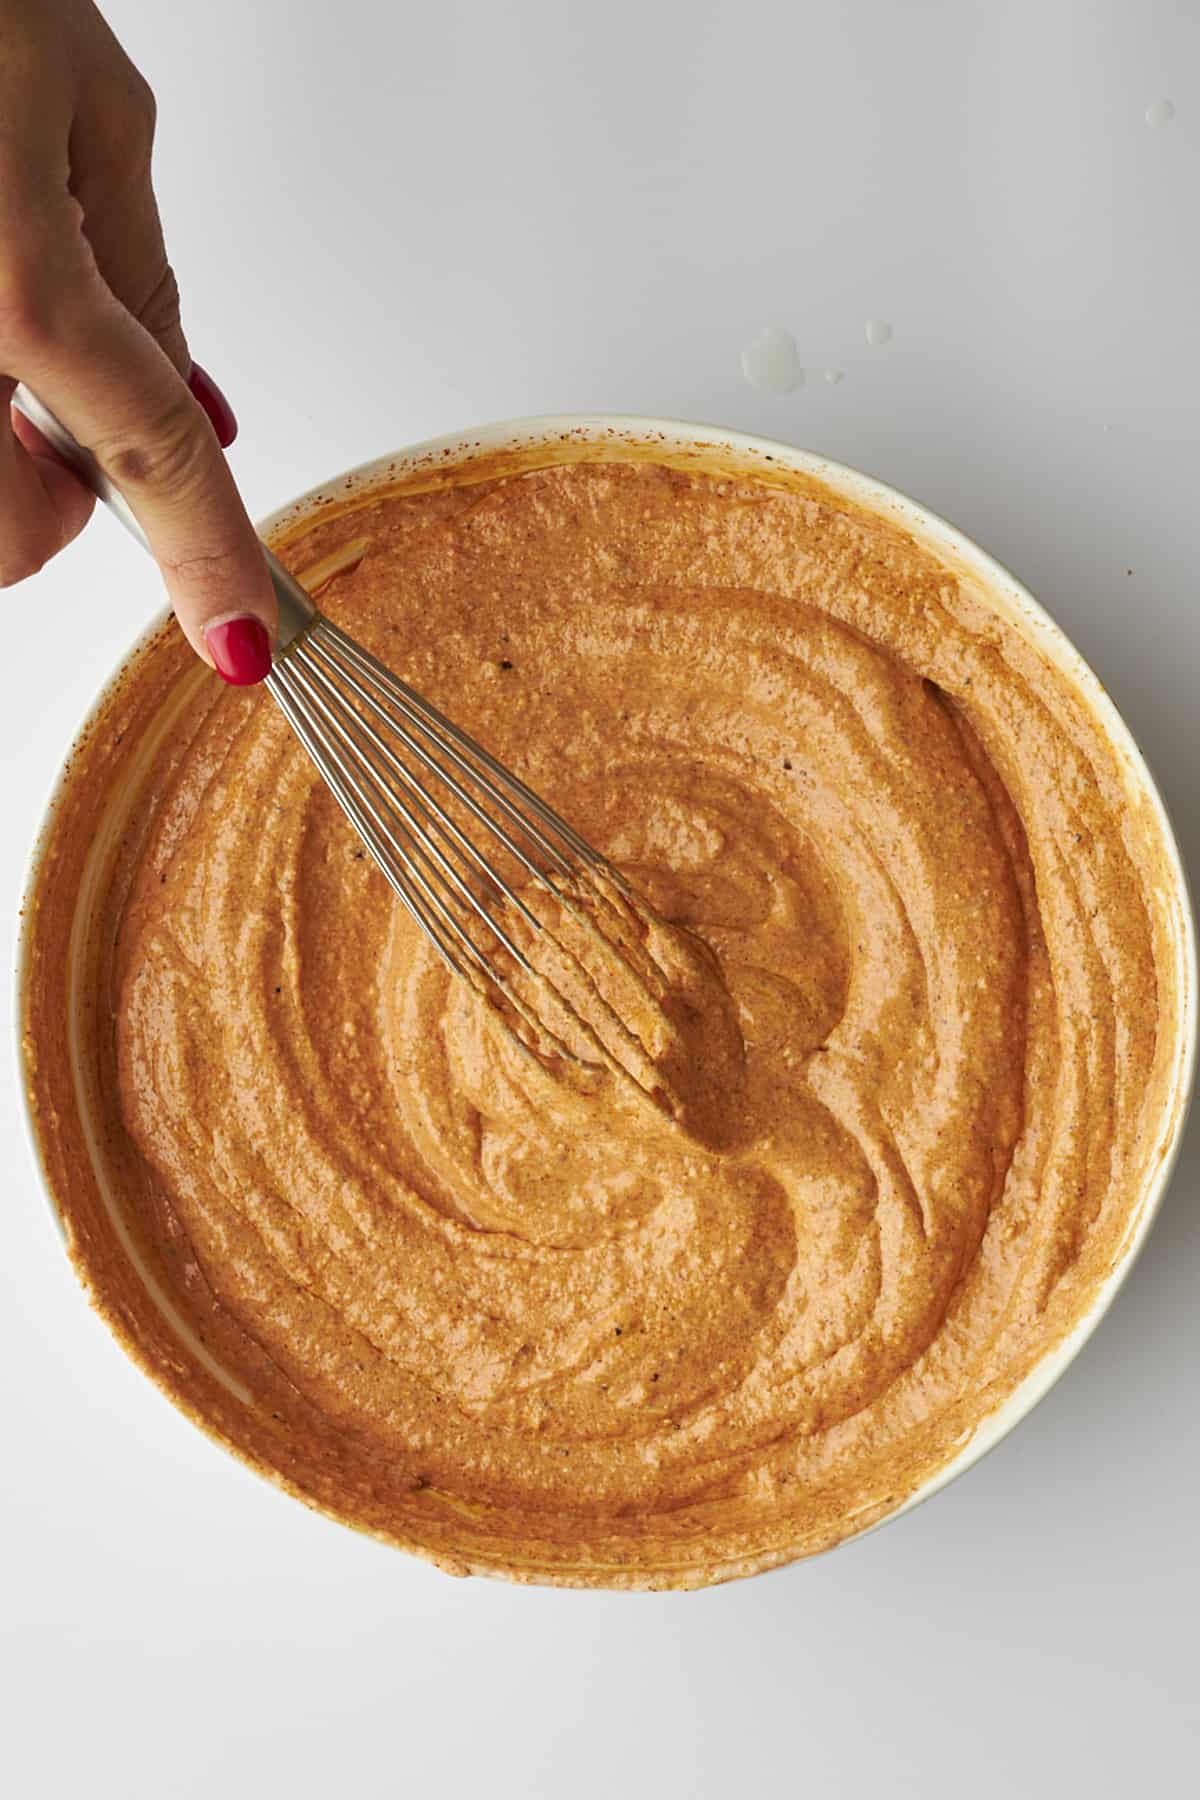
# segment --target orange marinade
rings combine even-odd
[[[1163,1100],[1170,1008],[1155,823],[1134,815],[1108,737],[1081,697],[967,582],[894,526],[808,480],[791,488],[637,461],[576,463],[357,501],[287,540],[286,561],[301,570],[360,536],[367,554],[322,593],[327,612],[512,767],[614,861],[666,922],[707,945],[735,1042],[711,1119],[676,1124],[610,1072],[582,1078],[523,1055],[467,989],[449,976],[387,889],[265,693],[224,690],[166,632],[134,663],[114,703],[134,741],[173,705],[100,891],[84,1035],[106,1168],[131,1238],[189,1343],[148,1299],[93,1190],[66,1101],[58,950],[84,844],[125,763],[111,729],[82,747],[43,869],[28,1022],[46,1160],[84,1278],[139,1360],[211,1431],[315,1504],[454,1568],[595,1585],[695,1586],[820,1549],[874,1522],[939,1468],[1088,1305],[1130,1228]]]

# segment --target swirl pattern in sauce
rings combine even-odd
[[[258,697],[203,690],[140,803],[144,825],[120,900],[109,1150],[164,1279],[215,1355],[256,1399],[220,1429],[320,1504],[457,1566],[592,1583],[694,1583],[820,1548],[879,1518],[945,1460],[1085,1306],[1128,1224],[1160,1095],[1162,975],[1152,895],[1154,845],[1132,828],[1112,751],[1081,698],[977,595],[900,532],[841,501],[643,464],[563,466],[425,493],[385,495],[290,544],[293,567],[363,536],[368,554],[323,597],[329,613],[509,763],[619,866],[662,917],[715,952],[722,1023],[700,1062],[722,1071],[685,1129],[616,1078],[540,1067],[450,978],[396,905],[273,709]]]

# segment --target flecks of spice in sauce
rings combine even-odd
[[[254,695],[201,693],[143,788],[130,881],[97,896],[97,921],[117,947],[115,981],[94,1012],[117,1027],[95,1041],[112,1175],[149,1247],[185,1242],[197,1278],[171,1295],[221,1361],[263,1402],[230,1418],[179,1354],[159,1358],[160,1377],[238,1446],[332,1510],[451,1564],[596,1583],[690,1584],[825,1546],[871,1520],[937,1469],[1089,1302],[1127,1228],[1153,1135],[1160,1014],[1152,908],[1157,865],[1102,727],[1002,616],[904,533],[822,489],[594,461],[370,502],[291,546],[294,566],[328,566],[348,528],[369,538],[370,555],[328,591],[328,610],[557,806],[709,960],[671,963],[671,990],[704,1023],[730,1008],[713,1081],[685,1119],[668,1118],[608,1070],[586,1073],[523,1053],[439,961],[370,864],[350,872],[346,823],[279,718]],[[87,1268],[101,1301],[154,1342],[154,1311],[118,1252]],[[498,617],[518,667],[554,671],[517,705],[495,674]],[[49,1023],[38,1068],[43,1118],[71,1115]],[[181,667],[167,638],[135,675],[149,704]],[[106,777],[83,750],[79,845]],[[36,900],[48,931],[70,902],[48,888]],[[229,793],[275,795],[248,820]],[[62,1016],[50,956],[45,1020]],[[287,1456],[262,1420],[287,1420]],[[103,1232],[76,1232],[85,1262]]]

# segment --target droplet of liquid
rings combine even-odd
[[[892,326],[886,321],[878,319],[871,319],[866,322],[865,329],[866,340],[870,346],[877,347],[887,344],[892,338]]]
[[[843,370],[831,368],[824,371],[824,379],[830,385],[838,385],[843,379]]]
[[[1152,128],[1159,128],[1170,122],[1175,115],[1175,108],[1173,102],[1165,97],[1155,100],[1147,106],[1145,113],[1145,120],[1147,125]]]
[[[741,351],[741,364],[745,378],[754,387],[776,393],[788,393],[803,384],[804,376],[795,341],[791,334],[777,327],[767,327]]]

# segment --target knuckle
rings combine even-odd
[[[149,424],[147,428],[134,437],[116,437],[99,441],[92,450],[107,475],[121,489],[185,497],[202,486],[209,455],[202,412],[186,393]]]
[[[146,178],[150,166],[157,124],[157,106],[151,87],[132,65],[128,65],[92,97],[89,115],[94,144],[101,159],[93,171],[94,179],[102,176],[105,189],[109,191]]]
[[[114,148],[126,163],[139,170],[149,165],[157,128],[157,103],[152,89],[139,72],[130,68],[128,90],[119,97],[111,127]]]
[[[154,92],[145,78],[135,71],[132,107],[140,136],[147,146],[152,145],[157,127],[157,104]]]

